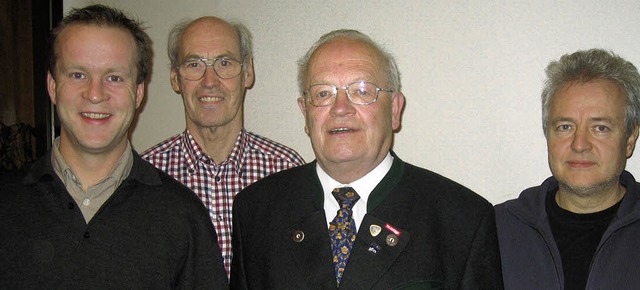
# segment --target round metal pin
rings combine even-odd
[[[389,234],[388,236],[387,234],[386,241],[387,245],[391,246],[392,247],[396,245],[397,245],[398,241],[398,237],[394,234]]]
[[[296,242],[301,242],[303,241],[305,236],[303,231],[295,231],[292,236],[293,241]]]

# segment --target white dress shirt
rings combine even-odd
[[[323,189],[324,201],[324,208],[327,221],[327,228],[334,218],[340,207],[338,202],[332,194],[333,189],[340,187],[352,187],[358,194],[360,198],[353,207],[353,216],[355,224],[358,229],[367,211],[367,204],[369,195],[385,176],[390,169],[393,162],[393,158],[389,152],[380,164],[371,171],[361,178],[349,184],[342,184],[332,178],[321,168],[319,164],[316,164],[316,170]]]

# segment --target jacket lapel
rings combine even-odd
[[[370,289],[381,278],[402,252],[410,239],[409,233],[369,214],[366,214],[357,234],[355,243],[342,279],[340,287],[347,289]]]
[[[291,253],[298,269],[298,272],[302,274],[304,279],[310,288],[336,289],[336,280],[333,268],[329,237],[324,211],[320,210],[313,213],[285,230],[284,241],[290,245]]]

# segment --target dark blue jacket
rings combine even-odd
[[[548,290],[564,289],[564,277],[560,255],[549,224],[545,206],[545,199],[548,192],[557,190],[558,184],[554,177],[550,177],[539,186],[527,189],[516,199],[500,204],[495,207],[504,283],[505,289],[544,289]],[[592,260],[586,289],[639,289],[640,282],[640,186],[629,172],[625,171],[621,174],[620,181],[627,189],[616,215],[603,235]]]

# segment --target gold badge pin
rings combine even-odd
[[[370,226],[370,232],[371,236],[375,237],[380,234],[382,229],[379,225],[373,224],[371,225]]]
[[[391,246],[392,247],[396,245],[397,245],[398,241],[398,237],[394,234],[390,234],[386,237],[386,241],[387,245]]]
[[[303,231],[299,231],[299,229],[297,232],[296,230],[292,236],[293,241],[298,243],[303,241],[305,236]]]

